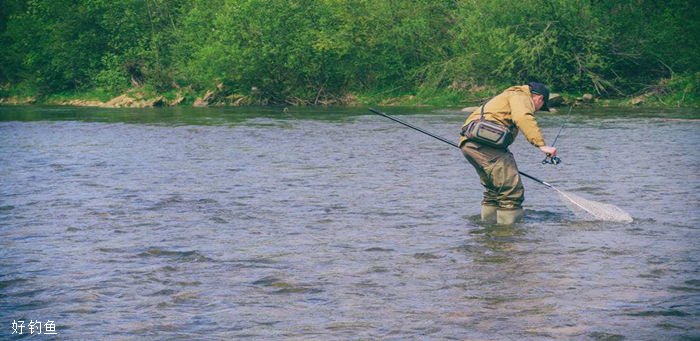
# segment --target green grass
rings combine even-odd
[[[116,96],[113,93],[99,89],[90,89],[92,90],[78,91],[68,91],[54,94],[50,94],[42,97],[37,100],[42,103],[58,103],[74,100],[99,101],[105,102]]]

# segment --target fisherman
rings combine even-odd
[[[532,82],[526,85],[513,86],[491,99],[468,116],[462,128],[462,135],[459,145],[465,157],[475,168],[485,189],[481,206],[481,218],[483,222],[509,225],[520,221],[523,216],[522,203],[524,199],[524,190],[515,159],[508,148],[520,130],[529,142],[549,157],[555,156],[558,150],[554,147],[546,145],[534,115],[537,110],[548,111],[549,91],[544,84]],[[505,136],[498,135],[498,130],[483,126],[483,122],[487,125],[497,124],[496,128],[504,130]],[[497,141],[488,140],[489,136],[494,140],[498,137],[504,137]]]

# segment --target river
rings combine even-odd
[[[566,121],[557,143],[561,165],[541,165],[542,155],[519,136],[512,148],[521,170],[582,197],[619,206],[633,216],[633,223],[586,221],[571,213],[552,189],[526,178],[525,221],[512,227],[482,225],[478,218],[481,189],[476,174],[457,149],[360,108],[242,108],[108,109],[28,106],[0,107],[0,339],[28,337],[31,320],[55,326],[56,339],[257,340],[423,340],[653,340],[700,339],[700,115],[696,109],[661,110],[645,109],[576,108],[571,115],[538,114],[543,133],[550,141]],[[464,115],[454,110],[427,108],[383,108],[404,120],[455,141]]]

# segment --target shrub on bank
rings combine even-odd
[[[232,95],[249,97],[252,103],[308,105],[346,102],[350,93],[367,102],[380,102],[390,97],[409,104],[441,104],[478,101],[510,84],[537,80],[549,84],[555,91],[577,93],[589,92],[605,99],[644,95],[656,86],[664,89],[647,101],[683,105],[696,102],[698,62],[700,58],[700,8],[687,1],[669,0],[662,6],[655,1],[518,0],[450,1],[335,0],[319,1],[256,0],[90,1],[57,0],[53,1],[6,1],[0,6],[0,43],[5,47],[0,68],[0,83],[10,85],[1,95],[19,93],[40,99],[54,94],[104,92],[114,96],[147,88],[158,94],[189,94],[183,103],[190,103],[222,84]]]

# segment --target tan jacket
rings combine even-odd
[[[531,93],[528,85],[514,86],[507,89],[502,93],[494,97],[485,104],[484,111],[484,118],[490,121],[494,121],[508,127],[514,124],[515,128],[511,130],[514,140],[517,135],[518,131],[522,131],[528,142],[537,147],[545,146],[545,142],[534,115],[535,109],[534,104],[531,98]],[[470,122],[479,119],[481,114],[481,107],[468,116],[463,126],[464,127]],[[458,144],[461,146],[465,139],[463,136]]]

